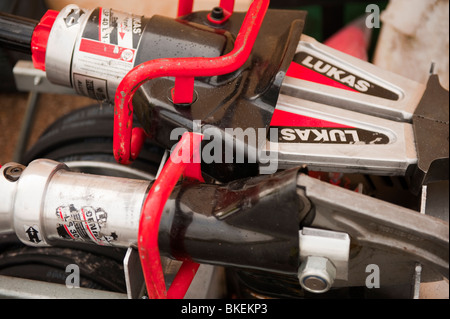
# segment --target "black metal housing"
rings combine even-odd
[[[262,175],[237,181],[222,185],[199,183],[192,183],[181,185],[175,188],[163,211],[159,229],[159,246],[161,253],[179,260],[191,260],[202,263],[274,272],[280,274],[296,275],[299,265],[299,252],[298,235],[300,220],[301,203],[296,191],[298,169],[292,169],[272,175]]]
[[[283,79],[295,53],[302,31],[306,14],[304,11],[268,10],[249,58],[241,68],[230,74],[195,79],[195,95],[193,103],[188,105],[173,105],[171,98],[171,90],[174,86],[174,78],[164,78],[154,79],[143,84],[136,94],[133,100],[134,113],[148,134],[161,146],[170,148],[179,140],[170,138],[170,133],[177,128],[184,128],[188,131],[194,131],[194,120],[201,120],[200,130],[205,136],[203,145],[209,142],[211,137],[204,132],[212,128],[216,129],[221,137],[224,150],[226,141],[244,144],[244,163],[228,162],[224,159],[210,164],[202,163],[202,172],[223,182],[231,181],[243,177],[255,176],[259,173],[256,161],[248,160],[248,154],[257,154],[261,141],[265,142],[266,134],[278,97],[279,92]],[[229,20],[221,25],[214,25],[207,18],[208,12],[196,12],[177,20],[164,20],[158,17],[151,18],[144,31],[143,37],[149,49],[143,51],[141,42],[140,52],[147,51],[147,58],[169,57],[216,56],[225,55],[234,48],[233,40],[239,32],[245,13],[234,13]],[[240,139],[233,136],[228,140],[225,128],[232,129],[238,128],[244,131],[249,128],[256,132],[256,138],[252,140],[245,140],[245,136]],[[264,129],[264,137],[258,136],[258,128]],[[157,27],[153,28],[152,19],[158,21]],[[236,150],[236,145],[229,146]],[[155,40],[147,42],[150,38]],[[151,46],[161,47],[156,49]]]
[[[418,162],[411,178],[411,190],[417,194],[421,192],[421,185],[439,181],[444,181],[449,179],[449,92],[442,87],[436,74],[429,77],[426,90],[413,116],[412,120],[418,158]]]

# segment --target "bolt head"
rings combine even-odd
[[[336,276],[336,269],[333,263],[329,259],[324,257],[308,256],[303,262],[300,267],[298,271],[298,275],[299,281],[302,287],[306,290],[313,293],[323,293],[329,290],[333,284]]]

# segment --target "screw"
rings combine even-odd
[[[218,21],[222,20],[225,17],[223,9],[220,7],[214,7],[211,12],[210,15],[211,19]]]
[[[24,169],[24,167],[22,166],[11,166],[6,168],[5,168],[3,173],[5,177],[8,181],[14,182],[18,180],[20,177]]]
[[[336,269],[332,262],[327,258],[324,257],[308,256],[305,260],[300,266],[298,271],[298,275],[299,281],[302,287],[306,290],[313,293],[323,293],[329,290],[333,284],[336,276]]]

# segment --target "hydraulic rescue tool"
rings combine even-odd
[[[177,19],[157,15],[146,17],[106,8],[85,9],[70,4],[59,12],[50,9],[39,22],[1,14],[0,30],[14,23],[18,32],[2,34],[0,43],[5,47],[30,53],[36,69],[44,70],[50,83],[68,87],[107,106],[113,104],[114,132],[111,152],[118,163],[128,165],[137,160],[146,140],[167,151],[157,175],[150,180],[87,174],[73,171],[66,164],[49,159],[35,159],[28,163],[5,163],[0,170],[0,234],[15,233],[22,243],[34,247],[66,246],[72,243],[119,247],[139,256],[138,270],[125,272],[128,295],[132,297],[183,298],[201,265],[223,267],[234,286],[260,297],[293,297],[330,296],[345,289],[367,287],[367,267],[374,265],[380,269],[380,287],[408,285],[419,276],[422,282],[439,280],[449,272],[449,237],[448,208],[428,205],[426,187],[439,182],[448,183],[448,91],[442,88],[436,75],[431,75],[426,85],[381,69],[372,64],[329,47],[303,34],[306,11],[269,9],[269,0],[254,0],[246,13],[233,12],[234,1],[224,0],[211,11],[192,12],[192,1],[180,0]],[[421,199],[422,206],[406,207],[370,192],[371,179],[399,178],[410,199]],[[167,259],[183,262],[175,278],[168,278]],[[432,216],[446,210],[446,219]],[[131,293],[145,282],[146,290]]]

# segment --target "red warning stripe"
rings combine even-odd
[[[287,76],[312,82],[325,85],[347,90],[354,92],[359,92],[341,83],[331,79],[302,65],[295,62],[291,62],[290,66],[286,74]]]
[[[84,38],[81,41],[79,51],[89,53],[96,55],[128,62],[133,62],[133,58],[135,53],[134,49],[120,47],[116,45],[104,43]],[[128,54],[123,54],[126,49]]]
[[[310,117],[298,114],[291,113],[283,110],[275,109],[271,120],[270,127],[301,127],[332,128],[354,128],[354,127],[324,120]]]
[[[85,214],[84,209],[81,209],[81,211],[83,218],[85,222],[85,229],[87,229],[89,233],[92,240],[100,244],[101,244],[97,238],[92,232],[90,227],[87,221]]]
[[[64,229],[65,229],[67,234],[73,239],[75,239],[75,238],[71,233],[67,226],[67,225],[64,224],[63,227],[64,225]],[[63,216],[61,208],[58,209],[58,210],[60,217],[64,222],[65,220]]]

